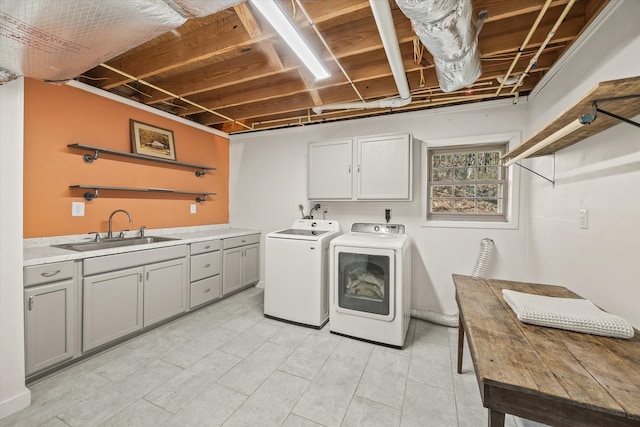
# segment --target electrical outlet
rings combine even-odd
[[[322,213],[325,215],[329,214],[330,210],[330,206],[326,205],[323,205],[322,209]]]
[[[78,216],[76,217],[84,216],[85,214],[85,206],[84,202],[72,202],[72,216]]]
[[[196,207],[197,205],[195,204],[191,204],[190,207],[190,212],[191,214],[195,214],[196,212]]]
[[[587,229],[588,227],[588,210],[584,209],[579,211],[579,224],[581,229]]]

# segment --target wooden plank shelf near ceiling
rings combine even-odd
[[[89,192],[86,192],[82,195],[85,200],[90,201],[98,197],[100,190],[115,191],[135,192],[158,193],[167,193],[183,195],[197,195],[195,201],[198,202],[205,201],[208,195],[216,195],[216,193],[183,191],[164,188],[146,188],[126,187],[106,186],[90,185],[81,184],[77,185],[70,185],[69,188],[74,189],[86,189],[93,190],[93,193]]]
[[[88,163],[90,163],[98,159],[100,153],[146,161],[161,163],[184,167],[189,168],[196,169],[195,175],[199,177],[205,174],[209,170],[217,170],[213,167],[200,165],[174,161],[175,160],[151,157],[134,153],[125,152],[109,149],[76,143],[72,144],[68,144],[68,147],[72,148],[85,150],[94,152],[93,156],[86,154],[83,156],[83,160]]]
[[[577,120],[581,115],[593,113],[593,103],[597,101],[598,107],[622,117],[630,119],[640,113],[640,98],[637,97],[640,93],[640,76],[623,79],[601,82],[586,96],[541,131],[519,146],[504,155],[503,160],[508,160],[517,156],[569,124]],[[551,154],[620,123],[622,121],[598,112],[596,119],[592,123],[583,125],[576,130],[534,153],[530,154],[528,157],[542,156]],[[636,97],[623,98],[636,95]]]

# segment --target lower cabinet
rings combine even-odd
[[[143,328],[181,313],[186,310],[185,282],[186,264],[184,259],[179,259],[147,266],[145,267],[144,290],[144,313]]]
[[[259,281],[259,234],[252,235],[228,239],[223,239],[223,296]]]
[[[84,278],[83,313],[83,351],[87,351],[100,346],[118,338],[139,330],[143,328],[143,283],[144,267],[137,267],[93,276]]]
[[[76,352],[76,283],[74,279],[69,279],[51,284],[36,286],[25,289],[25,352],[26,376],[72,358]]]
[[[187,289],[186,245],[129,253],[103,256],[84,260],[83,299],[83,308],[82,351],[86,352],[186,311]]]

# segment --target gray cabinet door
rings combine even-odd
[[[243,285],[246,286],[258,282],[260,273],[259,268],[259,245],[255,244],[244,247],[243,264]]]
[[[223,295],[227,294],[259,281],[259,244],[252,244],[223,251]]]
[[[85,277],[83,281],[83,351],[87,351],[141,329],[143,324],[143,267],[137,267],[108,273]]]
[[[184,258],[173,260],[150,265],[145,267],[144,290],[144,327],[145,327],[183,312],[186,310],[186,297],[185,293],[186,279],[186,263]]]
[[[71,279],[50,284],[25,289],[25,341],[26,363],[26,376],[71,358],[75,355],[76,343],[76,314],[75,281]]]
[[[240,247],[223,251],[223,296],[238,289],[242,288],[243,284],[243,254],[244,248]]]

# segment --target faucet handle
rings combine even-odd
[[[100,238],[100,233],[98,232],[90,232],[87,234],[95,234],[95,236],[94,241],[96,242],[100,242],[101,236]]]
[[[131,231],[128,229],[123,229],[125,230],[121,230],[119,234],[119,238],[124,238],[125,236],[125,234],[123,234],[127,231]]]
[[[144,238],[145,231],[146,227],[146,225],[142,225],[139,230],[140,236],[140,238]]]

